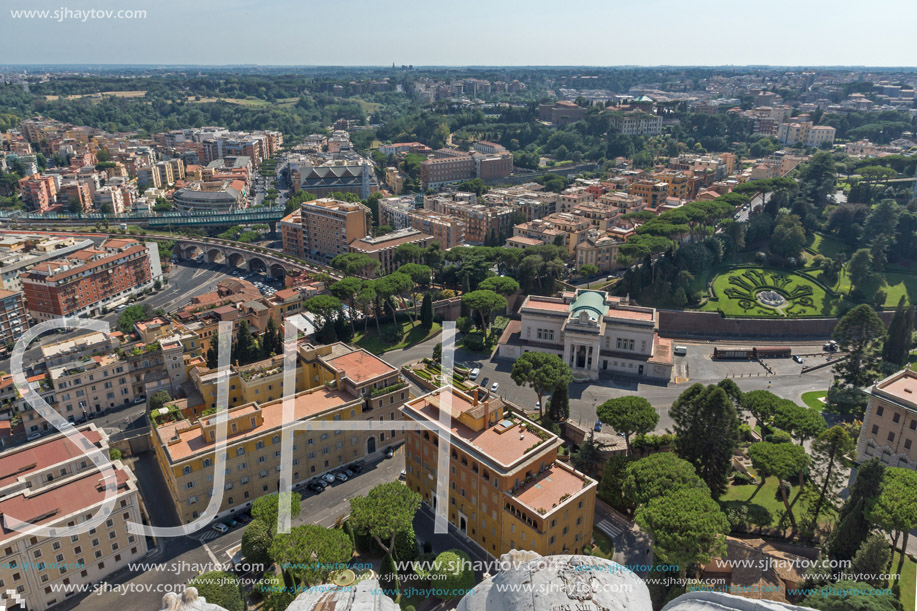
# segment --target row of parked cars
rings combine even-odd
[[[306,484],[306,488],[316,493],[320,493],[330,485],[336,482],[343,482],[363,472],[366,466],[359,462],[333,472],[326,473],[313,480]],[[393,458],[393,448],[390,447],[386,449],[384,454],[385,458]]]
[[[325,488],[337,481],[342,482],[347,480],[363,472],[366,467],[361,463],[355,463],[344,468],[334,472],[326,473],[306,484],[306,488],[316,493],[322,492]],[[240,524],[244,525],[252,521],[250,510],[229,519],[222,522],[214,523],[211,528],[222,535]],[[392,458],[395,450],[391,447],[387,447],[384,454],[385,458]]]
[[[252,519],[250,511],[246,511],[234,517],[230,518],[223,522],[214,523],[211,528],[218,533],[223,534],[236,527],[236,526],[248,524]]]

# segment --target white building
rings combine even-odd
[[[673,356],[671,340],[659,337],[657,333],[658,319],[655,309],[631,305],[626,299],[610,296],[605,292],[579,289],[574,293],[565,293],[562,298],[528,296],[519,311],[522,320],[511,322],[500,341],[498,356],[515,360],[528,351],[556,353],[570,366],[575,378],[595,380],[601,375],[625,375],[654,380],[669,380],[672,374]]]

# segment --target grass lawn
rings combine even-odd
[[[716,276],[713,281],[713,287],[717,300],[710,300],[701,307],[702,310],[713,311],[722,310],[727,316],[748,315],[767,317],[780,317],[784,316],[828,314],[834,309],[835,298],[827,293],[824,288],[804,276],[785,270],[780,270],[757,267],[747,267],[729,270]],[[768,307],[757,300],[757,294],[766,290],[772,290],[778,292],[788,301],[782,309]]]
[[[614,554],[614,548],[612,540],[603,532],[594,526],[593,529],[593,540],[597,549],[593,549],[592,555],[608,559],[612,558]]]
[[[844,242],[833,237],[820,234],[814,234],[807,239],[806,250],[816,254],[820,254],[828,258],[832,259],[838,254],[843,252],[849,256],[852,250],[850,246]]]
[[[441,325],[435,322],[428,333],[419,323],[412,327],[411,321],[399,321],[400,340],[394,343],[388,343],[378,335],[374,324],[370,324],[368,333],[364,334],[360,329],[353,338],[353,343],[373,353],[378,355],[390,350],[402,349],[421,342],[439,333]],[[393,324],[389,322],[380,326],[384,335],[387,329],[393,328]]]
[[[823,411],[825,407],[825,403],[818,400],[827,396],[827,391],[811,391],[803,394],[801,398],[804,404],[809,407],[819,411]]]
[[[880,288],[886,291],[887,295],[884,304],[885,308],[894,308],[903,294],[909,303],[917,303],[917,274],[900,271],[888,271],[881,275],[872,276],[860,289],[867,295],[867,301],[871,301],[872,295]],[[849,292],[851,287],[850,280],[845,268],[841,274],[836,286],[831,287],[839,293],[845,294]],[[818,271],[811,274],[816,277],[820,276],[822,272]]]
[[[917,608],[917,601],[915,601],[915,587],[917,587],[917,563],[906,556],[902,571],[900,582],[900,600],[903,609],[913,609]],[[900,553],[894,553],[892,569],[895,570],[900,557]]]
[[[779,514],[785,510],[783,503],[778,494],[777,477],[768,477],[763,485],[759,490],[757,485],[730,485],[720,500],[725,501],[738,501],[763,507],[769,511],[772,517],[771,525],[775,527],[779,524]],[[798,526],[805,514],[805,506],[797,496],[799,489],[797,480],[790,481],[791,489],[788,499]]]

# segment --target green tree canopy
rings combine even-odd
[[[272,531],[276,530],[279,512],[279,507],[281,500],[286,504],[289,504],[291,518],[295,518],[300,513],[301,507],[301,495],[296,492],[284,492],[281,497],[281,493],[275,493],[259,497],[253,503],[251,509],[251,513],[254,520],[262,520]]]
[[[398,533],[413,528],[413,518],[421,503],[421,496],[398,481],[375,486],[366,496],[356,497],[351,500],[351,514],[350,521],[354,529],[373,537],[386,553],[391,553]]]
[[[636,522],[652,536],[654,550],[658,559],[665,563],[678,564],[682,578],[688,566],[697,563],[705,563],[726,553],[726,534],[729,530],[729,523],[719,506],[705,489],[685,487],[657,497],[638,509],[635,516]]]
[[[261,519],[257,519],[251,521],[245,528],[241,541],[241,551],[243,556],[248,563],[265,565],[269,564],[271,560],[269,552],[270,546],[273,539],[271,527]]]
[[[873,587],[866,583],[841,580],[824,586],[814,593],[809,594],[802,602],[804,606],[823,611],[899,611],[892,596],[881,596],[870,593]]]
[[[519,283],[513,278],[506,276],[491,276],[479,283],[478,288],[482,290],[489,290],[504,296],[509,296],[519,291]]]
[[[472,310],[478,313],[481,322],[482,328],[486,336],[489,325],[490,315],[495,311],[503,309],[507,307],[507,301],[503,296],[491,290],[477,290],[462,295],[462,303]]]
[[[166,404],[172,401],[172,398],[168,391],[164,390],[154,391],[149,398],[149,406],[150,412],[156,412]]]
[[[789,502],[786,488],[782,483],[806,468],[808,457],[804,447],[788,443],[757,442],[749,448],[749,456],[756,471],[764,478],[771,476],[777,477],[782,500],[792,528],[791,539],[797,529],[795,517]]]
[[[698,488],[709,494],[709,490],[706,485],[697,474],[692,464],[677,457],[673,452],[658,452],[629,464],[623,486],[624,495],[635,505],[645,505],[658,496],[683,488]]]
[[[197,589],[198,595],[203,597],[209,603],[217,605],[231,611],[245,611],[246,607],[244,592],[241,582],[231,573],[220,571],[212,571],[196,576],[188,582],[187,587],[193,587]]]
[[[512,379],[517,385],[531,387],[538,397],[539,405],[539,415],[543,415],[544,403],[544,396],[553,389],[561,385],[569,385],[572,381],[572,374],[569,368],[559,356],[550,353],[540,352],[526,352],[515,361],[511,374]]]
[[[630,437],[635,434],[639,435],[648,433],[654,430],[659,420],[659,415],[649,402],[645,398],[637,396],[626,396],[607,400],[597,408],[597,414],[600,421],[613,427],[615,431],[624,435],[628,454],[630,450]]]
[[[879,360],[878,343],[885,333],[884,325],[871,306],[863,304],[848,311],[838,322],[834,329],[833,334],[841,349],[847,352],[846,356],[835,365],[834,372],[849,385],[862,388],[867,386],[876,380],[879,376],[877,369]]]
[[[673,419],[677,454],[694,465],[702,479],[706,482],[714,498],[719,498],[727,487],[729,473],[732,467],[732,458],[739,436],[737,412],[732,400],[723,388],[711,385],[693,384],[680,395],[669,411]]]
[[[145,304],[134,304],[124,309],[118,317],[117,324],[119,330],[126,334],[130,334],[134,332],[134,327],[135,323],[152,318],[154,314],[151,308]]]
[[[463,551],[456,549],[450,549],[437,555],[431,566],[431,582],[436,584],[435,589],[450,592],[454,595],[444,597],[448,599],[462,596],[473,588],[475,584],[475,577],[470,557]]]
[[[917,472],[911,469],[899,467],[886,468],[880,494],[868,514],[869,519],[877,526],[888,533],[894,533],[893,548],[897,542],[899,535],[903,535],[902,549],[906,549],[910,531],[917,528]],[[905,556],[901,554],[896,572],[900,576]]]
[[[270,555],[274,562],[286,567],[286,571],[302,583],[310,585],[323,582],[330,572],[330,567],[350,562],[354,551],[352,538],[341,529],[333,529],[315,525],[304,525],[292,528],[290,533],[275,535],[270,547]]]

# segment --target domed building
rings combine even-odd
[[[615,562],[593,556],[573,555],[542,556],[530,551],[512,551],[500,557],[498,564],[504,570],[491,577],[487,577],[470,592],[464,596],[456,607],[456,611],[653,611],[649,590],[644,581],[629,569]],[[677,598],[666,605],[662,611],[814,611],[809,608],[790,605],[772,601],[750,599],[717,592],[691,592]]]

